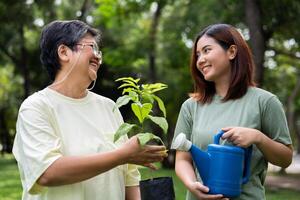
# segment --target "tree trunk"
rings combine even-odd
[[[156,62],[155,64],[156,58],[156,49],[157,35],[157,31],[160,18],[161,14],[161,12],[164,6],[163,1],[159,1],[158,0],[156,9],[153,15],[150,32],[149,35],[149,58],[149,73],[150,81],[152,82],[156,82],[157,78],[156,71]]]
[[[260,9],[257,0],[245,0],[245,6],[246,22],[249,29],[250,35],[250,45],[252,49],[254,60],[256,66],[255,75],[255,79],[258,86],[262,86],[263,84],[264,70],[264,55],[266,48],[266,40],[265,35],[262,28],[262,22]]]
[[[2,156],[6,151],[6,153],[10,153],[12,152],[12,148],[11,137],[10,137],[8,129],[6,125],[5,114],[5,108],[4,108],[0,110],[0,141],[2,145],[2,149],[1,152]]]
[[[91,1],[89,0],[84,0],[83,4],[82,4],[80,12],[81,12],[77,19],[83,21],[87,22],[86,21],[86,20],[85,18],[88,12],[91,7]]]
[[[24,81],[23,87],[24,89],[24,99],[28,97],[30,94],[30,85],[29,74],[27,58],[28,56],[27,50],[25,46],[24,30],[24,26],[22,25],[20,25],[19,29],[20,39],[21,37],[20,52],[21,52],[20,59],[16,64],[17,67],[21,70],[22,70],[22,73]]]
[[[297,81],[295,86],[291,94],[288,98],[287,113],[287,118],[290,131],[290,132],[296,136],[298,144],[297,152],[299,153],[300,151],[300,134],[298,130],[296,117],[295,116],[295,104],[296,98],[298,95],[300,91],[300,75],[297,75]]]

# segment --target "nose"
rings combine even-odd
[[[196,65],[199,66],[204,65],[202,64],[206,62],[205,56],[203,55],[199,55],[197,58]]]
[[[102,64],[102,55],[101,51],[97,51],[99,52],[94,52],[94,55],[96,59],[97,59],[99,64]]]

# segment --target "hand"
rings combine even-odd
[[[150,163],[158,162],[162,161],[168,154],[165,152],[166,150],[165,146],[150,145],[146,145],[143,147],[140,146],[138,139],[136,136],[134,136],[128,140],[121,148],[125,153],[127,158],[126,159],[127,163],[142,165],[148,167],[152,169],[156,169],[156,167],[152,164]]]
[[[231,142],[237,146],[243,147],[246,148],[253,144],[255,144],[259,143],[261,137],[260,137],[262,133],[259,131],[255,129],[250,128],[238,127],[227,127],[222,129],[225,133],[223,134],[222,139],[226,139]]]
[[[189,186],[188,184],[188,188],[191,193],[200,200],[229,200],[228,198],[224,198],[222,194],[215,194],[217,195],[207,194],[207,193],[209,190],[210,189],[199,182],[192,182]]]

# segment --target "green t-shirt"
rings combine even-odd
[[[287,145],[292,143],[290,136],[284,111],[282,105],[276,96],[264,90],[254,87],[250,87],[245,95],[239,99],[222,102],[221,97],[217,95],[215,95],[212,102],[208,104],[202,104],[197,102],[192,98],[190,98],[183,103],[179,114],[176,126],[174,138],[180,133],[185,133],[187,138],[195,145],[199,147],[203,150],[207,149],[208,144],[213,143],[213,137],[221,128],[233,126],[252,128],[259,130],[270,138],[274,140]],[[258,148],[254,144],[251,161],[251,176],[248,183],[244,184],[242,187],[242,193],[239,198],[235,198],[235,200],[261,200],[265,199],[264,183],[267,170],[267,162]],[[196,199],[188,190],[186,200],[192,200]],[[196,172],[199,179],[199,174]]]

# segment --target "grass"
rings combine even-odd
[[[22,188],[21,185],[18,171],[16,163],[14,159],[11,155],[5,155],[4,157],[0,157],[0,200],[17,200],[21,199]],[[173,170],[165,169],[161,169],[156,171],[152,171],[148,169],[141,168],[142,179],[147,179],[153,177],[158,177],[169,176],[173,178],[175,193],[177,200],[185,200],[186,189],[176,176]],[[267,200],[299,200],[300,192],[290,190],[276,189],[278,190],[270,189],[266,188],[266,192]]]
[[[22,195],[22,188],[19,175],[18,168],[16,162],[12,156],[13,155],[4,155],[4,157],[0,157],[0,199],[3,200],[20,200]]]

